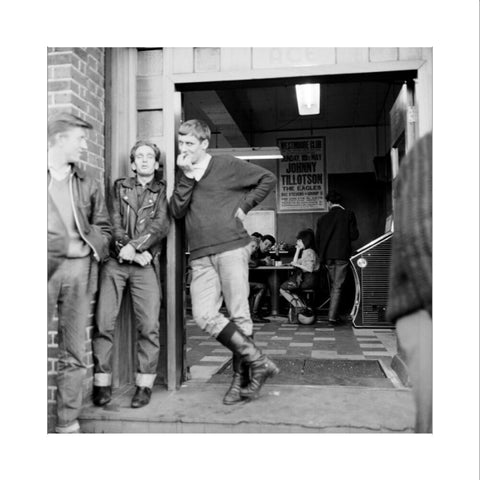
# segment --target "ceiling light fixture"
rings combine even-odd
[[[246,160],[256,160],[275,159],[279,159],[283,158],[279,148],[277,147],[255,147],[251,148],[227,148],[209,149],[208,152],[213,155],[229,154],[239,159]]]
[[[319,114],[320,110],[320,84],[304,84],[300,85],[295,85],[296,91],[297,101],[299,113],[301,115],[314,115]]]

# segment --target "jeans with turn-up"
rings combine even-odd
[[[192,277],[190,288],[192,303],[193,318],[200,328],[215,338],[231,320],[247,336],[252,335],[253,325],[250,317],[249,300],[248,262],[250,255],[250,248],[246,246],[229,251],[202,257],[191,261]],[[220,311],[224,299],[230,318],[226,318]]]
[[[84,358],[85,354],[86,329],[91,297],[89,286],[89,279],[91,264],[91,258],[89,257],[65,259],[52,276],[48,283],[48,320],[52,319],[56,305],[58,309],[58,344],[59,348],[58,359],[57,388],[56,398],[57,406],[57,427],[67,427],[76,421],[80,413],[83,397],[83,382],[87,369]]]
[[[123,295],[128,283],[137,327],[137,372],[135,382],[137,386],[152,388],[155,378],[160,349],[159,334],[159,318],[161,299],[161,293],[159,280],[152,265],[143,267],[135,263],[126,263],[121,264],[115,259],[110,259],[104,266],[101,272],[101,283],[96,315],[97,327],[93,342],[93,354],[95,367],[94,380],[94,386],[109,386],[112,382],[112,357],[114,341],[115,326]]]

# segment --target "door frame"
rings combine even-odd
[[[163,81],[164,103],[163,115],[164,127],[164,145],[166,153],[165,170],[167,185],[167,198],[171,197],[175,178],[176,148],[176,138],[181,117],[181,86],[185,84],[256,80],[271,80],[276,78],[309,77],[349,74],[362,74],[401,71],[417,71],[417,83],[421,83],[419,90],[425,95],[431,95],[431,75],[418,75],[419,70],[426,64],[427,60],[417,60],[371,63],[351,65],[332,65],[301,67],[284,67],[272,69],[243,70],[222,72],[194,73],[174,73],[174,47],[165,47],[164,52],[164,77]],[[178,389],[184,379],[185,363],[185,348],[184,285],[183,221],[173,221],[167,240],[167,270],[166,274],[167,310],[167,389],[172,390]],[[422,130],[431,130],[431,114],[424,119],[418,115],[418,125],[423,126]],[[425,99],[421,105],[430,105],[429,100]]]

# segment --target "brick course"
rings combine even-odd
[[[60,47],[48,47],[47,52],[48,86],[47,90],[48,100],[48,114],[60,111],[65,111],[76,115],[91,123],[94,128],[88,132],[88,152],[83,161],[84,167],[94,174],[103,186],[105,163],[104,133],[105,123],[105,53],[103,48]],[[47,343],[48,347],[47,370],[48,431],[53,431],[55,419],[56,404],[55,400],[56,390],[56,376],[58,365],[58,319],[56,315],[48,324]],[[87,366],[87,377],[84,384],[84,394],[87,399],[92,389],[93,379],[93,360],[91,342],[93,327],[93,312],[96,303],[92,302],[85,336],[86,340],[86,355],[84,359]]]

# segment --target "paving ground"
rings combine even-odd
[[[259,324],[254,324],[254,338],[256,344],[266,355],[324,359],[346,359],[353,360],[378,359],[389,365],[392,358],[396,353],[396,336],[394,330],[356,329],[349,324],[332,327],[327,321],[318,321],[312,325],[287,324],[285,317],[268,317],[271,323]],[[231,352],[198,328],[192,319],[187,319],[187,362],[190,372],[190,379],[207,380],[231,358]]]
[[[290,433],[372,432],[379,433],[413,433],[414,407],[410,389],[404,387],[389,364],[397,349],[394,330],[357,330],[348,325],[332,327],[326,322],[320,321],[310,326],[285,324],[285,317],[272,318],[270,323],[254,325],[256,343],[266,353],[277,358],[315,359],[378,360],[389,384],[385,387],[377,386],[319,385],[277,383],[273,378],[263,387],[261,397],[254,401],[234,406],[223,406],[222,399],[227,387],[224,383],[212,383],[212,377],[227,364],[231,356],[229,351],[200,330],[191,319],[187,319],[187,362],[189,369],[189,379],[178,391],[168,391],[162,387],[155,387],[150,404],[142,409],[130,409],[133,386],[128,386],[117,390],[111,403],[103,408],[89,406],[82,412],[81,423],[83,431],[99,433]]]

